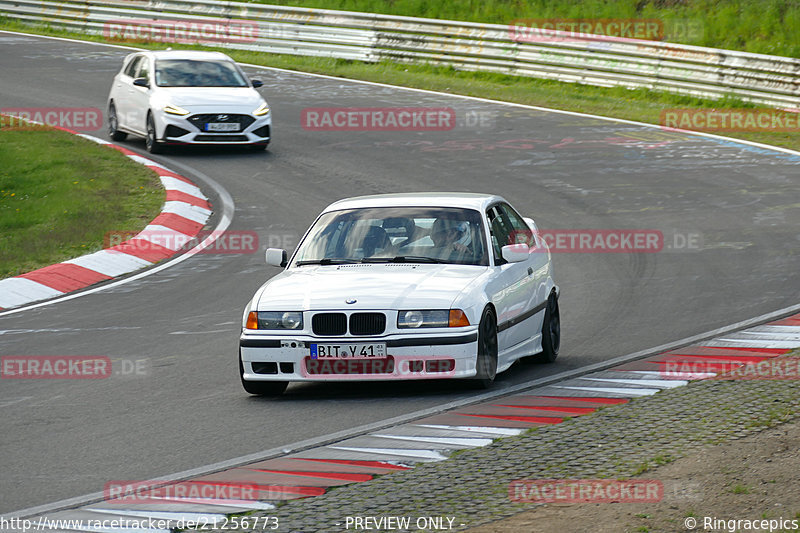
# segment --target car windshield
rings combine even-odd
[[[294,265],[360,263],[444,263],[488,266],[483,226],[480,214],[477,210],[454,208],[406,207],[345,209],[326,213],[317,220],[300,246],[294,259]]]
[[[156,60],[155,69],[155,80],[157,85],[161,87],[248,87],[247,81],[231,61],[218,61],[175,59],[165,60]]]

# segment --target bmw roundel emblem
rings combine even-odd
[[[353,298],[349,298],[345,300],[346,305],[347,304],[355,304],[357,301],[357,299]]]

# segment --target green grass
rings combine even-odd
[[[139,231],[157,215],[166,195],[155,173],[143,166],[132,161],[117,151],[69,133],[42,127],[0,129],[0,278],[16,275],[103,248],[104,235],[111,231]]]
[[[421,0],[258,0],[259,3],[330,9],[503,24],[508,24],[517,19],[618,19],[622,18],[657,19],[663,23],[666,40],[696,45],[795,57],[800,56],[800,4],[795,0],[463,0],[434,1]]]

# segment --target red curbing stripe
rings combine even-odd
[[[166,190],[166,197],[165,201],[177,201],[200,207],[211,210],[211,204],[206,200],[196,197],[184,192],[172,189]]]
[[[373,468],[392,470],[406,470],[411,469],[411,467],[403,466],[381,461],[359,460],[329,459],[305,458],[291,458],[292,460],[307,461],[355,466]]]
[[[531,409],[566,413],[570,413],[578,415],[591,413],[596,411],[596,408],[586,407],[572,407],[546,406],[524,405],[491,404],[498,407],[522,409]]]
[[[595,397],[572,397],[550,396],[541,396],[542,398],[546,398],[564,400],[589,402],[602,404],[609,405],[614,405],[627,403],[631,400],[627,398],[617,398]]]
[[[257,490],[267,492],[278,492],[284,494],[297,494],[305,496],[317,496],[325,493],[325,489],[321,487],[301,486],[277,485],[265,485],[256,483],[244,482],[232,482],[208,480],[195,479],[175,484],[178,486],[184,483],[191,484],[199,484],[203,485],[239,487],[250,488],[254,488]]]
[[[143,239],[135,237],[123,243],[107,249],[109,251],[119,252],[134,256],[152,263],[156,263],[166,258],[174,255],[181,250],[175,251],[170,249]]]
[[[260,472],[285,475],[310,477],[337,480],[355,482],[360,482],[372,480],[374,476],[367,474],[328,472],[294,471],[269,470],[263,469],[252,468],[248,470]]]
[[[154,225],[161,225],[190,236],[196,235],[203,228],[204,224],[193,221],[179,215],[172,213],[162,213],[149,224]]]
[[[563,422],[563,418],[555,417],[518,416],[512,415],[494,415],[480,414],[458,413],[453,413],[462,416],[477,417],[484,418],[515,421],[530,423],[551,424],[557,424]]]
[[[67,263],[58,263],[16,276],[28,279],[64,293],[80,289],[98,282],[112,279],[111,277],[78,265]]]

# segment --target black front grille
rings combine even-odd
[[[350,317],[350,334],[355,336],[374,335],[378,335],[384,332],[386,325],[386,316],[382,313],[353,313]]]
[[[232,132],[239,132],[243,131],[253,123],[256,119],[250,115],[238,114],[210,113],[212,114],[201,114],[193,115],[187,119],[190,122],[201,131],[215,131],[207,129],[207,124],[212,123],[233,123],[238,125],[238,129]]]
[[[262,138],[266,138],[270,137],[270,125],[266,125],[259,128],[255,129],[252,133],[257,136]]]
[[[313,316],[312,321],[312,330],[315,335],[326,336],[335,336],[344,335],[347,331],[347,316],[343,313],[318,313]]]

